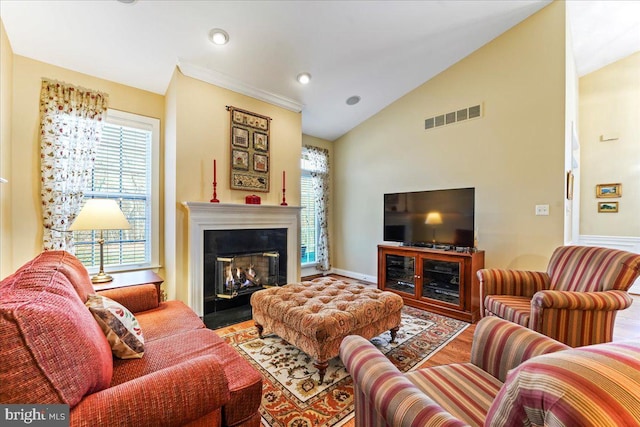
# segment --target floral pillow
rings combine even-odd
[[[144,340],[141,329],[137,320],[133,314],[126,308],[117,302],[106,297],[94,294],[89,296],[85,304],[89,309],[105,334],[110,345],[114,356],[123,359],[141,358],[144,353]]]

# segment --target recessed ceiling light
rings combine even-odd
[[[131,4],[136,2],[138,0],[116,0],[118,1],[125,4]]]
[[[223,30],[218,28],[215,28],[209,31],[209,38],[211,42],[217,45],[223,45],[229,42],[229,36],[227,32]]]
[[[350,105],[354,105],[360,102],[361,98],[362,97],[358,96],[355,95],[350,97],[346,100],[346,104],[352,106]]]
[[[297,77],[297,81],[302,84],[306,84],[305,85],[309,83],[311,79],[311,75],[307,72],[302,72],[304,73],[300,73]]]

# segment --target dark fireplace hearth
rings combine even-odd
[[[251,319],[250,298],[254,292],[268,287],[281,285],[287,283],[287,228],[270,228],[264,229],[205,230],[203,238],[204,255],[203,290],[204,303],[203,320],[208,327],[213,329]]]

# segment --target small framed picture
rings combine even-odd
[[[253,157],[254,162],[253,166],[255,171],[260,172],[268,172],[268,156],[260,154],[254,154]]]
[[[598,212],[603,213],[617,213],[618,211],[618,207],[619,203],[617,202],[598,202]]]
[[[612,198],[621,197],[622,193],[621,192],[621,183],[615,183],[611,184],[600,184],[596,185],[596,198]]]
[[[268,150],[268,136],[265,134],[258,132],[254,132],[253,137],[253,148],[260,151],[267,152]]]
[[[233,126],[232,143],[233,145],[238,147],[249,148],[249,130]]]
[[[249,168],[249,154],[247,151],[234,149],[232,152],[232,165],[233,169],[248,170]]]

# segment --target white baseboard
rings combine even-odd
[[[368,282],[376,284],[377,282],[377,276],[372,276],[360,273],[339,269],[334,268],[330,270],[325,272],[321,272],[313,267],[303,267],[301,270],[301,277],[305,277],[314,276],[320,274],[326,275],[333,274],[339,275],[354,279]]]
[[[333,274],[341,275],[347,277],[372,283],[377,283],[377,276],[372,276],[361,273],[354,272],[340,269],[335,269],[331,269]]]

